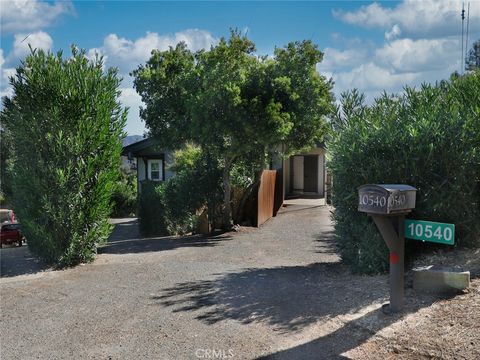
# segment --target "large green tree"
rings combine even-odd
[[[323,55],[311,41],[295,42],[275,50],[273,57],[255,55],[255,44],[237,31],[232,31],[229,39],[222,39],[209,50],[192,53],[183,42],[166,51],[153,51],[150,59],[133,72],[135,88],[146,105],[140,112],[152,136],[159,136],[165,147],[176,148],[188,140],[198,144],[206,151],[223,160],[224,226],[228,228],[231,224],[230,193],[230,178],[232,167],[236,162],[254,153],[258,156],[259,171],[265,162],[265,157],[270,151],[281,149],[281,153],[290,153],[313,145],[323,137],[327,129],[325,117],[332,109],[332,84],[316,71],[316,64],[322,60]]]
[[[4,100],[4,108],[1,114],[1,123],[8,131],[12,146],[9,173],[12,184],[12,201],[32,251],[48,261],[64,265],[70,265],[91,260],[95,254],[97,245],[106,240],[111,228],[107,221],[111,208],[111,193],[118,176],[123,129],[126,119],[126,110],[122,109],[118,100],[120,79],[115,68],[104,71],[101,57],[89,62],[84,52],[73,47],[71,56],[63,57],[61,52],[54,54],[34,50],[17,69],[10,81],[13,88],[13,96]]]

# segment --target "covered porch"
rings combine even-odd
[[[325,184],[326,180],[325,161],[325,149],[321,147],[317,147],[307,153],[295,155],[283,161],[284,197],[284,199],[298,202],[300,198],[304,202],[317,202],[321,199],[325,199]]]

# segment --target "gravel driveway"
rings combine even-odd
[[[329,218],[330,207],[306,208],[291,206],[258,229],[244,228],[237,232],[207,238],[199,236],[141,239],[135,219],[120,219],[108,245],[102,249],[94,263],[62,271],[27,271],[3,272],[1,282],[1,359],[8,359],[200,359],[237,359],[272,358],[278,359],[335,358],[353,348],[392,321],[381,316],[379,309],[387,294],[386,276],[366,277],[350,275],[340,263],[332,238],[332,228]],[[2,263],[8,256],[7,252],[17,249],[2,249]]]

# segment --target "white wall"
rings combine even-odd
[[[320,154],[319,156],[318,154],[318,188],[317,192],[318,192],[320,196],[324,196],[324,164],[325,158],[324,154]]]
[[[304,188],[304,157],[302,156],[294,156],[293,159],[293,169],[294,173],[293,186],[293,190],[296,191],[303,190]]]
[[[290,187],[291,189],[290,182],[290,158],[288,158],[284,160],[284,170],[283,174],[284,184],[284,195],[290,193]]]
[[[285,193],[289,195],[291,187],[293,191],[299,191],[303,190],[304,186],[303,181],[304,174],[303,169],[304,168],[303,157],[305,155],[318,155],[318,184],[317,191],[320,196],[325,196],[325,189],[326,173],[325,169],[326,161],[326,153],[324,149],[320,148],[315,148],[301,155],[293,156],[293,167],[289,165],[291,165],[290,158],[286,159],[283,164],[284,168],[284,179]],[[290,186],[291,180],[291,171],[294,171],[293,186]]]

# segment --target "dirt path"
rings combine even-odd
[[[405,317],[431,305],[434,299],[420,298],[407,290],[407,312],[395,317],[385,317],[379,309],[388,294],[386,276],[367,277],[350,275],[341,264],[333,242],[328,207],[307,209],[292,208],[269,221],[259,229],[249,229],[213,237],[157,238],[141,239],[134,220],[120,220],[108,246],[103,249],[94,263],[67,270],[5,277],[1,280],[1,359],[29,358],[168,359],[226,358],[245,359],[265,358],[282,359],[315,359],[334,358],[351,353],[362,359],[362,345],[376,339],[373,334],[382,332],[391,337],[390,329]]]

